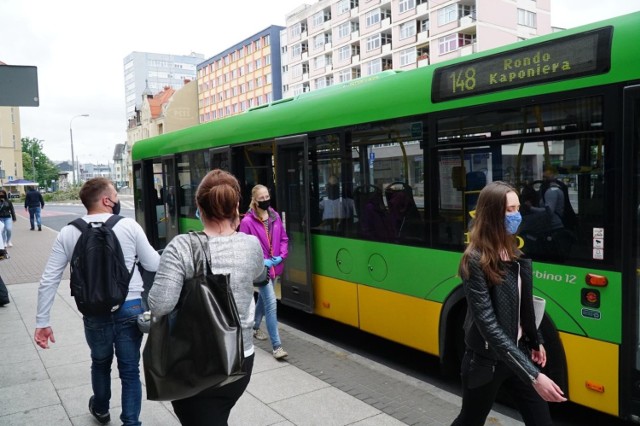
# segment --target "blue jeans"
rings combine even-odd
[[[30,220],[31,229],[34,229],[34,217],[38,227],[41,227],[41,207],[29,207],[28,210],[29,210]]]
[[[115,350],[115,354],[122,386],[122,413],[120,419],[124,425],[141,425],[139,419],[142,395],[139,366],[140,362],[140,350],[143,336],[137,326],[137,316],[143,312],[140,298],[124,302],[123,306],[112,314],[103,316],[84,316],[85,336],[91,351],[91,376],[94,398],[93,409],[100,414],[108,412],[111,395],[111,366]]]
[[[7,217],[5,218],[0,218],[0,221],[2,221],[4,225],[4,228],[2,232],[2,237],[5,244],[7,243],[11,240],[12,232],[12,226],[13,222],[12,217]]]
[[[274,350],[282,345],[281,344],[278,330],[277,317],[277,306],[273,280],[270,279],[268,284],[259,287],[259,294],[255,312],[255,318],[254,329],[257,330],[260,326],[263,316],[265,317],[268,332],[272,346]]]

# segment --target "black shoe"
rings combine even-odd
[[[94,396],[91,396],[90,398],[88,407],[90,412],[95,419],[101,424],[106,424],[110,422],[110,416],[109,412],[102,414],[98,414],[98,413],[94,411],[93,406]]]
[[[42,231],[42,230],[41,226],[38,226],[38,231]]]
[[[30,230],[33,231],[34,229],[34,227],[31,227]]]

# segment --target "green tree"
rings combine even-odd
[[[38,182],[40,187],[51,187],[51,180],[58,181],[58,169],[42,150],[42,141],[36,138],[30,138],[26,137],[21,139],[23,164],[23,175],[26,179]]]

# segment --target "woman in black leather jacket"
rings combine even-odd
[[[566,400],[562,391],[551,379],[538,369],[546,365],[546,353],[542,344],[541,334],[536,330],[533,305],[531,261],[522,257],[522,253],[518,250],[514,236],[521,222],[519,197],[512,187],[504,182],[497,181],[488,184],[479,194],[474,222],[469,232],[470,242],[462,257],[460,271],[467,300],[468,308],[464,326],[466,350],[461,369],[463,392],[462,410],[452,425],[459,426],[484,425],[499,389],[504,382],[510,386],[520,412],[526,425],[552,425],[548,402],[561,402]]]

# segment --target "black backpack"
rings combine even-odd
[[[135,269],[135,261],[131,272],[127,270],[121,246],[112,228],[123,216],[113,215],[105,222],[87,222],[80,218],[68,223],[79,229],[82,233],[75,246],[70,263],[71,275],[70,280],[71,294],[74,298],[79,311],[85,315],[105,315],[116,311],[124,302],[128,293],[129,283]]]

